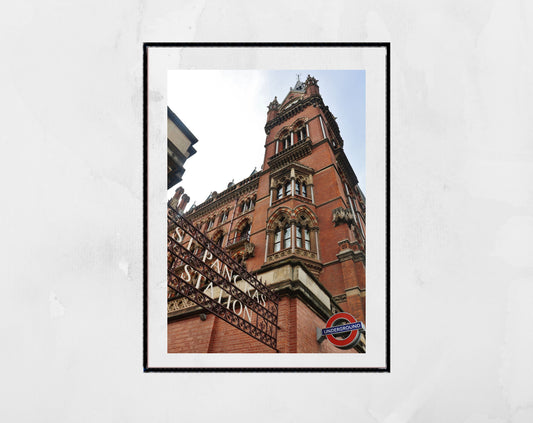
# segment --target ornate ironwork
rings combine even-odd
[[[232,276],[236,275],[256,291],[252,296],[249,292],[241,290],[234,282],[227,279],[180,243],[169,234],[168,239],[168,268],[167,283],[169,288],[237,328],[277,351],[277,323],[279,296],[230,257],[223,249],[208,238],[180,213],[169,207],[167,218],[169,227],[178,228],[187,234],[212,255],[212,258],[217,259],[230,271]],[[205,278],[207,284],[221,289],[218,300],[212,298],[191,283],[186,281],[176,273],[177,269],[187,264],[192,269]],[[229,308],[230,299],[233,299],[233,309],[237,300],[242,305],[238,314]],[[262,295],[263,304],[254,298]],[[250,322],[244,318],[247,309]],[[176,298],[175,295],[168,298]]]

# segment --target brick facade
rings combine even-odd
[[[310,75],[304,83],[299,81],[279,105],[277,98],[269,105],[266,126],[265,156],[261,170],[220,193],[213,192],[206,201],[190,210],[186,217],[211,239],[226,249],[230,255],[281,295],[279,309],[278,350],[283,353],[315,353],[319,352],[354,353],[355,349],[347,351],[339,350],[327,341],[317,343],[316,328],[325,326],[327,319],[336,311],[345,311],[365,323],[365,198],[358,186],[357,178],[343,151],[344,143],[334,117],[322,100],[316,80]],[[173,300],[169,302],[168,327],[168,352],[274,352],[270,348],[212,315],[202,315],[203,311],[187,301]],[[170,201],[178,204],[179,196]]]

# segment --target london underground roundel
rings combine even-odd
[[[325,329],[322,329],[322,333],[332,344],[341,349],[349,349],[355,346],[359,340],[361,335],[361,332],[365,330],[364,324],[362,322],[358,322],[351,314],[344,312],[340,312],[333,315],[328,321]]]

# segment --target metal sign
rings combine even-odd
[[[365,331],[365,327],[363,323],[356,320],[351,314],[344,312],[340,312],[333,315],[328,321],[326,325],[326,328],[321,330],[321,335],[326,337],[332,344],[341,349],[349,349],[353,347],[358,343],[361,336],[361,333]]]
[[[179,212],[169,207],[167,216],[168,224],[172,230],[168,235],[168,261],[167,286],[178,296],[183,296],[204,309],[277,351],[277,325],[279,296],[229,256],[223,249],[208,238]],[[199,248],[192,250],[193,241]]]

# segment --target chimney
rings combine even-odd
[[[178,210],[183,212],[188,203],[190,199],[190,197],[186,194],[184,194],[181,199],[179,206],[178,205]]]
[[[184,188],[180,186],[180,187],[177,188],[174,195],[170,201],[169,204],[170,207],[177,210],[179,202],[180,198],[184,192]]]

